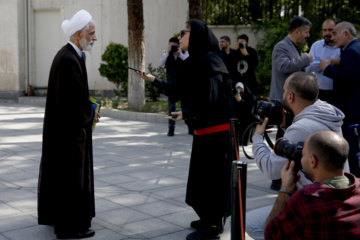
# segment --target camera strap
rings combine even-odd
[[[274,145],[271,140],[266,131],[265,130],[264,136],[270,148],[273,149]]]
[[[272,142],[266,131],[264,133],[264,137],[267,143],[272,150],[274,145]],[[247,131],[251,131],[250,130],[252,126],[257,124],[261,122],[254,122],[248,126],[244,132],[242,138],[242,142],[244,142],[244,136],[245,136]],[[250,159],[254,159],[254,157],[249,156],[246,152],[244,146],[245,145],[242,145],[242,149],[244,154],[246,157],[246,158]]]
[[[244,139],[247,132],[251,130],[250,129],[254,126],[252,125],[255,125],[259,123],[261,122],[254,122],[250,124],[245,130],[242,137],[242,141],[244,144],[244,140],[246,139]],[[254,159],[254,157],[249,156],[246,152],[245,147],[244,149],[244,145],[242,145],[242,149],[244,154],[246,158],[250,159]]]

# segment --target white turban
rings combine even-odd
[[[70,20],[65,20],[63,21],[61,26],[66,36],[70,37],[77,31],[83,29],[92,19],[92,15],[91,17],[90,13],[85,10],[81,9],[83,10],[80,10],[76,13],[73,16]]]

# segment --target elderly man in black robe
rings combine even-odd
[[[84,10],[80,10],[69,20],[64,20],[61,27],[70,40],[56,55],[52,64],[49,76],[47,96],[43,129],[43,144],[38,186],[38,223],[42,225],[53,225],[56,234],[59,239],[78,238],[85,238],[94,236],[95,232],[90,229],[92,219],[95,215],[93,168],[92,137],[92,126],[94,122],[98,122],[99,116],[93,109],[89,96],[89,92],[84,50],[91,50],[92,46],[97,39],[95,33],[95,25],[90,14]]]

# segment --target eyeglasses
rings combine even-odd
[[[181,30],[180,33],[180,37],[182,38],[184,36],[186,32],[191,32],[188,30]]]

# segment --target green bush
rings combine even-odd
[[[110,42],[101,58],[105,62],[108,64],[101,63],[99,69],[100,75],[107,78],[108,80],[116,85],[116,89],[114,89],[114,93],[118,98],[120,94],[120,91],[125,93],[127,97],[128,71],[127,67],[128,65],[128,48],[121,44]]]
[[[155,76],[160,79],[164,80],[166,79],[166,75],[165,68],[161,67],[153,68],[151,62],[148,66],[148,73],[149,73]],[[160,91],[148,81],[145,82],[145,87],[149,94],[150,99],[152,99],[152,101],[157,101],[160,95]]]

